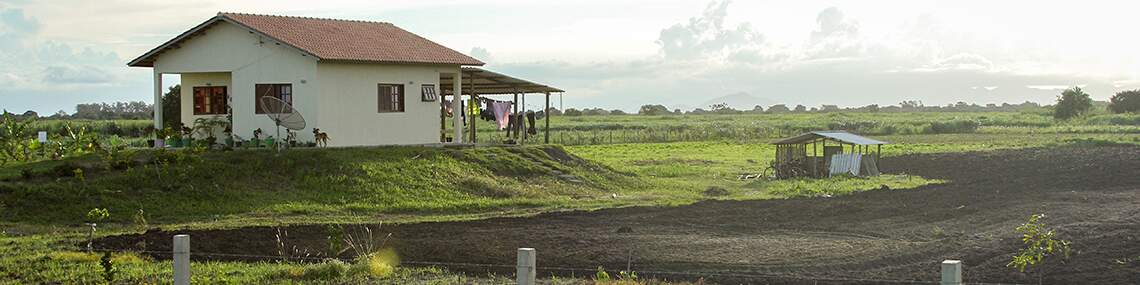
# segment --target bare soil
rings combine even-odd
[[[1111,146],[914,155],[888,158],[881,163],[883,171],[946,179],[951,182],[908,190],[869,191],[840,197],[747,201],[707,201],[679,207],[639,207],[580,212],[558,212],[523,218],[498,218],[475,221],[385,225],[375,233],[393,233],[388,245],[396,249],[404,261],[508,265],[504,267],[468,265],[447,267],[476,274],[488,272],[512,273],[516,247],[536,247],[541,276],[556,274],[586,276],[599,265],[616,271],[629,266],[641,276],[729,283],[779,283],[816,284],[883,283],[887,280],[938,281],[940,262],[946,259],[963,259],[966,282],[1037,283],[1037,272],[1019,273],[1005,265],[1022,243],[1013,229],[1033,214],[1044,213],[1060,237],[1072,241],[1073,254],[1066,261],[1052,260],[1042,267],[1047,284],[1126,284],[1140,282],[1140,147]],[[195,252],[266,255],[277,255],[276,228],[190,231]],[[329,225],[287,227],[287,244],[323,253],[328,246]],[[150,245],[150,250],[169,250],[172,232],[155,231],[140,235],[110,237],[99,242],[103,247],[138,248],[141,240]],[[231,256],[198,256],[204,259],[243,259]]]

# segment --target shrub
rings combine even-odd
[[[1140,89],[1136,90],[1133,90],[1118,92],[1109,100],[1108,110],[1114,113],[1125,113],[1129,112],[1134,113],[1140,112]]]
[[[954,121],[940,122],[933,122],[930,127],[930,131],[935,134],[964,133],[974,133],[981,125],[978,121],[970,120],[952,120]]]
[[[1064,90],[1057,100],[1057,103],[1054,110],[1054,119],[1068,119],[1081,116],[1087,113],[1092,106],[1092,101],[1089,95],[1083,91],[1080,87],[1072,87],[1074,88]]]
[[[730,194],[729,191],[722,187],[716,186],[709,186],[704,192],[703,190],[703,195],[709,197],[717,197],[726,196]]]

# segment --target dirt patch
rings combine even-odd
[[[1063,264],[1046,264],[1046,284],[1126,284],[1140,280],[1140,153],[1140,147],[1108,146],[1104,147],[1014,150],[972,153],[912,155],[884,159],[882,169],[889,173],[908,173],[951,181],[907,191],[873,191],[838,197],[751,201],[707,201],[680,207],[645,207],[545,214],[526,218],[499,218],[475,221],[389,225],[376,231],[393,234],[390,243],[405,261],[514,265],[516,247],[537,247],[541,277],[553,273],[584,276],[599,265],[622,270],[628,264],[641,275],[693,280],[701,276],[720,283],[874,284],[882,281],[857,281],[853,279],[937,281],[940,262],[945,259],[962,259],[966,265],[964,278],[969,282],[1036,283],[1036,276],[1019,273],[1004,266],[1021,243],[1012,229],[1034,213],[1046,213],[1061,237],[1073,241],[1074,255]],[[274,228],[246,228],[234,230],[190,231],[196,252],[274,255]],[[135,248],[144,240],[151,250],[168,251],[173,232],[151,232],[141,235],[110,237],[98,242],[104,247]],[[327,247],[328,226],[315,225],[288,227],[290,243],[319,250]],[[509,275],[514,269],[455,264],[451,268],[474,273],[493,272]]]

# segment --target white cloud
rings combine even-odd
[[[567,106],[592,106],[633,109],[644,103],[697,106],[708,99],[741,91],[787,103],[856,105],[893,104],[904,99],[937,104],[960,101],[992,102],[1051,101],[1058,90],[1026,87],[1085,83],[1095,99],[1126,88],[1140,88],[1140,56],[1133,51],[1137,41],[1128,37],[1130,3],[1034,3],[1034,13],[1024,13],[1023,4],[975,0],[952,1],[858,2],[797,1],[793,2],[729,1],[698,2],[678,0],[589,0],[562,2],[498,0],[410,1],[329,1],[316,8],[301,0],[253,1],[193,0],[172,3],[141,0],[112,0],[0,1],[0,98],[13,109],[35,108],[42,113],[84,102],[106,100],[149,100],[151,87],[148,70],[126,67],[122,58],[132,58],[221,11],[231,11],[388,21],[489,63],[488,68],[566,89]],[[1093,11],[1081,21],[1062,21],[1075,7]],[[1058,35],[1080,35],[1058,40]]]
[[[690,18],[687,23],[679,23],[662,30],[657,41],[665,58],[671,60],[703,60],[730,57],[737,59],[752,60],[763,60],[764,56],[755,56],[759,49],[763,49],[764,37],[759,33],[748,23],[743,23],[733,28],[726,28],[724,23],[730,1],[725,0],[721,2],[711,2],[706,8],[701,16]]]

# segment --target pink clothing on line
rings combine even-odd
[[[509,114],[511,110],[512,105],[510,102],[490,101],[490,108],[495,117],[495,118],[499,125],[499,130],[502,130],[506,128],[509,122],[510,118]]]

